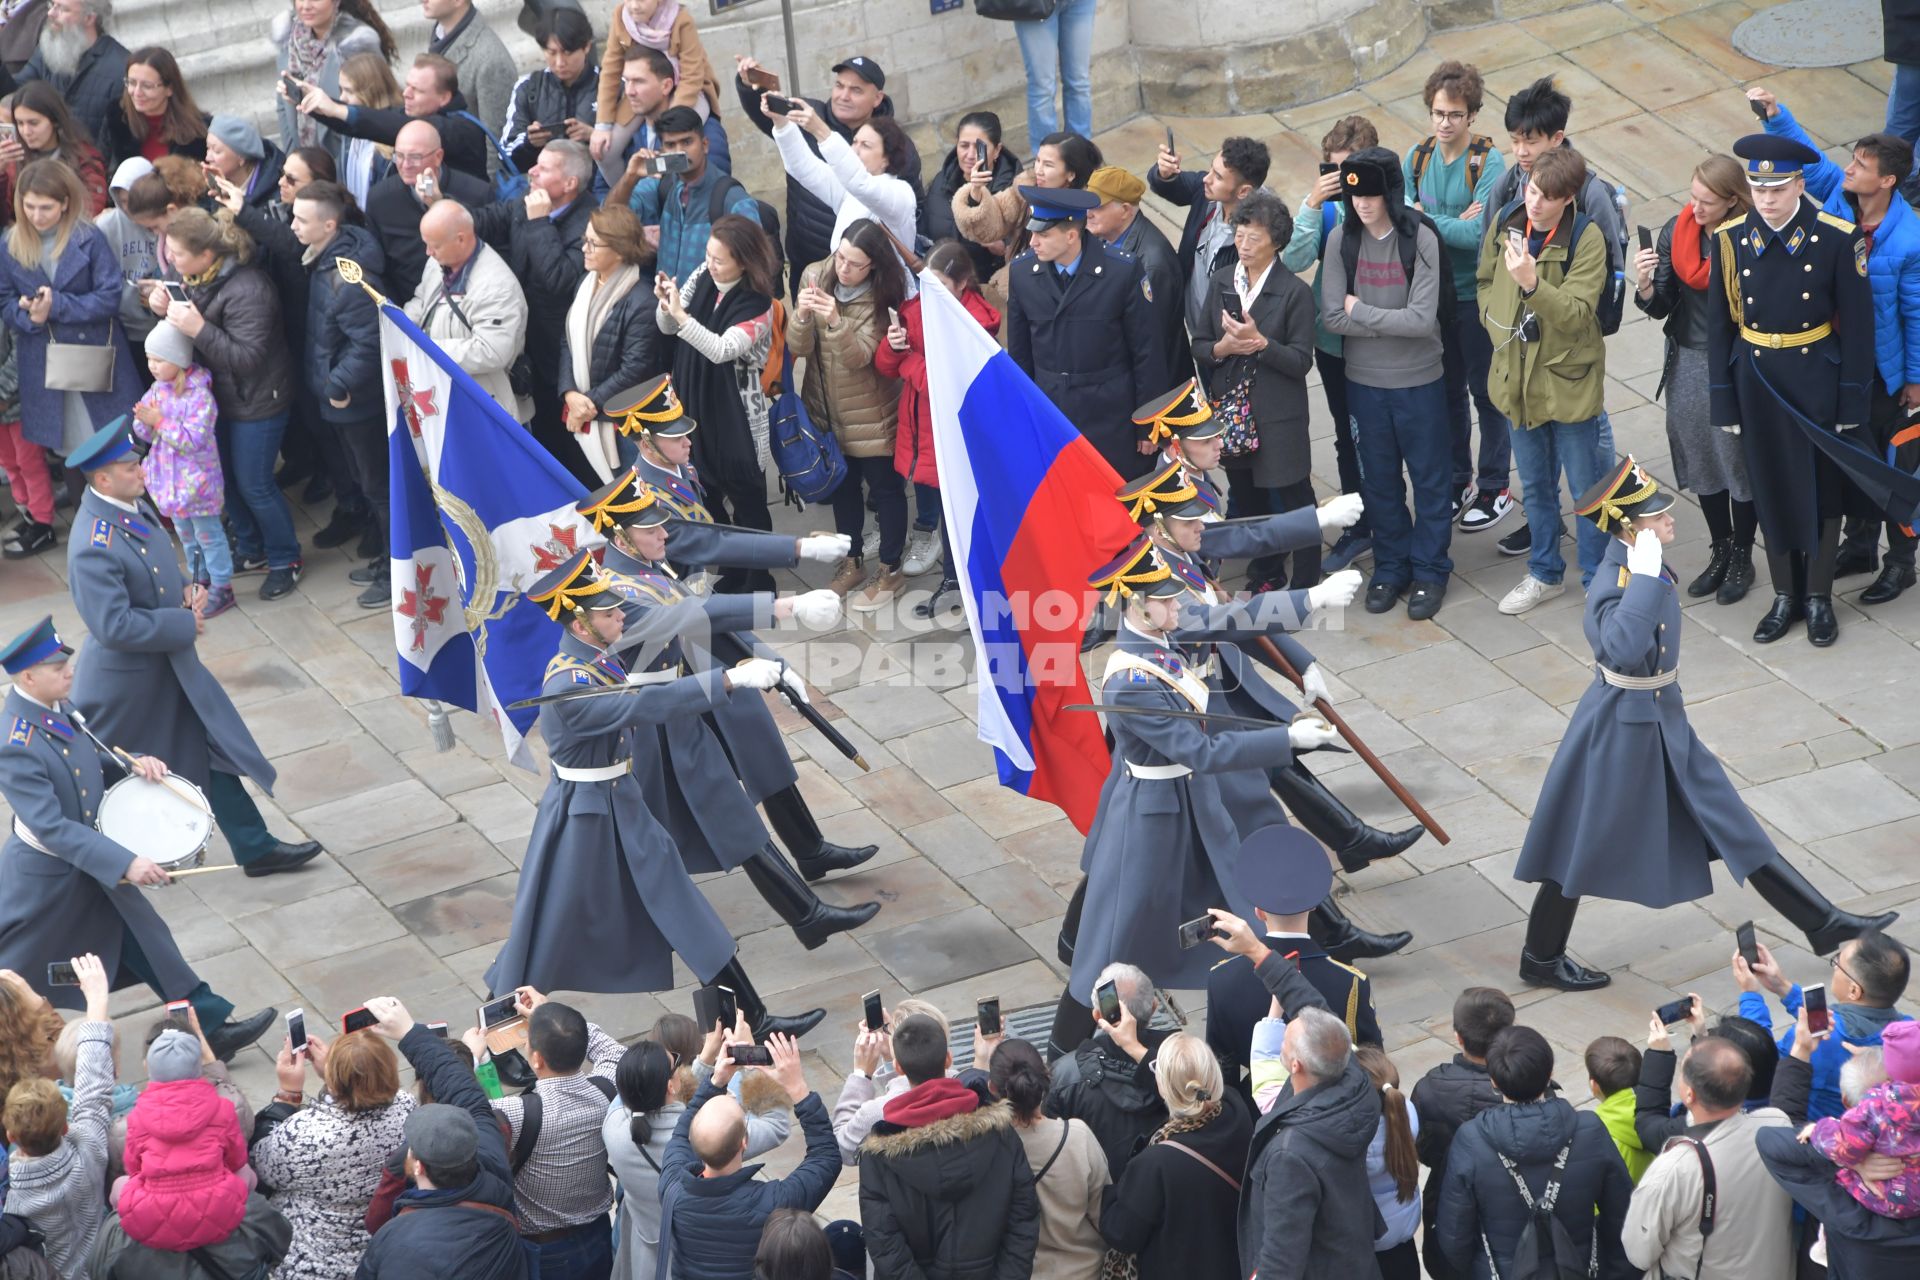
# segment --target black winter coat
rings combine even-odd
[[[1694,290],[1683,283],[1672,268],[1672,239],[1677,226],[1677,218],[1669,218],[1658,234],[1655,247],[1660,257],[1651,281],[1652,294],[1643,300],[1630,277],[1629,292],[1636,306],[1650,318],[1664,320],[1665,350],[1662,374],[1654,396],[1657,400],[1669,385],[1675,366],[1676,345],[1704,351],[1708,344],[1708,296],[1704,290]],[[1703,252],[1713,252],[1711,246],[1703,246]]]
[[[1899,65],[1920,66],[1920,0],[1881,0],[1885,60]]]
[[[1101,1234],[1112,1248],[1138,1256],[1140,1280],[1240,1280],[1242,1275],[1235,1235],[1238,1193],[1233,1186],[1187,1154],[1165,1141],[1147,1146],[1128,1162],[1123,1175],[1104,1190],[1100,1218]],[[1205,1157],[1232,1178],[1241,1178],[1253,1134],[1253,1116],[1238,1091],[1229,1090],[1219,1113],[1199,1129],[1174,1135],[1171,1140]]]
[[[250,235],[256,246],[255,265],[268,274],[281,301],[282,317],[289,351],[304,351],[307,319],[308,273],[302,261],[305,250],[294,235],[288,222],[273,208],[243,204],[235,219],[236,224]]]
[[[1004,265],[1006,260],[960,234],[955,224],[952,209],[953,196],[964,185],[972,164],[962,167],[955,152],[950,150],[929,188],[925,204],[926,233],[935,243],[947,239],[959,239],[973,260],[979,280],[987,281]],[[1021,171],[1021,161],[1009,148],[1002,148],[988,187],[991,192],[1000,192],[1013,185]]]
[[[1136,1065],[1103,1031],[1054,1064],[1044,1110],[1052,1118],[1082,1120],[1091,1129],[1106,1155],[1111,1178],[1117,1182],[1137,1148],[1169,1118],[1151,1069],[1159,1047],[1172,1032],[1147,1029],[1139,1034],[1147,1054]]]
[[[280,147],[270,140],[263,139],[265,151],[250,182],[250,190],[245,194],[243,206],[266,210],[279,202],[279,182],[284,169],[286,156]]]
[[[13,78],[21,84],[34,79],[44,80],[60,92],[74,117],[101,148],[109,175],[126,154],[138,154],[138,149],[116,156],[105,138],[113,118],[120,117],[121,128],[125,127],[121,106],[128,53],[127,47],[110,35],[103,33],[81,56],[72,76],[56,76],[46,70],[42,56],[37,50]]]
[[[619,391],[640,385],[656,375],[670,371],[670,345],[657,327],[655,298],[643,279],[612,307],[598,333],[594,337],[588,365],[590,385],[579,387],[574,376],[572,353],[562,324],[556,383],[559,396],[578,390],[599,407]],[[591,283],[583,280],[581,288],[591,288]],[[544,366],[535,364],[537,377]]]
[[[1502,1101],[1493,1086],[1485,1065],[1469,1061],[1464,1054],[1456,1054],[1451,1062],[1435,1066],[1415,1084],[1410,1099],[1420,1121],[1415,1143],[1420,1162],[1431,1170],[1422,1187],[1424,1258],[1426,1273],[1435,1280],[1451,1280],[1454,1274],[1438,1245],[1438,1221],[1441,1188],[1445,1179],[1450,1149],[1458,1130],[1475,1116]]]
[[[1633,1188],[1620,1152],[1597,1114],[1576,1112],[1565,1099],[1553,1098],[1527,1103],[1505,1104],[1484,1111],[1458,1130],[1449,1154],[1439,1210],[1439,1244],[1455,1274],[1490,1280],[1488,1245],[1504,1276],[1510,1272],[1513,1252],[1531,1217],[1497,1151],[1515,1163],[1536,1201],[1542,1195],[1560,1148],[1572,1142],[1554,1212],[1580,1256],[1585,1258],[1598,1232],[1599,1277],[1623,1280],[1637,1275],[1621,1244],[1622,1227]]]
[[[1262,1280],[1368,1280],[1379,1275],[1372,1242],[1385,1228],[1371,1195],[1366,1166],[1366,1152],[1379,1124],[1382,1111],[1380,1093],[1365,1070],[1350,1055],[1342,1076],[1296,1094],[1288,1084],[1256,1126],[1241,1194],[1237,1232],[1242,1274],[1258,1274]]]
[[[1114,245],[1140,263],[1150,295],[1149,306],[1155,317],[1165,352],[1164,365],[1170,387],[1193,374],[1194,358],[1185,318],[1185,297],[1181,287],[1181,272],[1174,249],[1162,231],[1142,211]]]
[[[909,1129],[881,1120],[860,1148],[859,1160],[861,1221],[874,1280],[1030,1280],[1039,1232],[1039,1208],[1031,1170],[1006,1102],[984,1102],[977,1110]]]
[[[107,114],[102,134],[97,135],[109,175],[124,160],[141,154],[142,143],[134,137],[118,97]],[[167,153],[202,162],[205,157],[205,134],[184,143],[168,144]],[[202,112],[203,124],[209,124],[212,116]]]
[[[1835,1181],[1838,1168],[1809,1145],[1797,1141],[1794,1127],[1780,1126],[1760,1130],[1754,1134],[1756,1150],[1771,1175],[1796,1202],[1825,1227],[1829,1276],[1834,1280],[1909,1280],[1920,1271],[1920,1220],[1883,1218],[1859,1203]],[[1789,1059],[1781,1059],[1781,1074],[1785,1074]]]
[[[307,390],[318,400],[317,408],[324,422],[357,422],[384,414],[384,392],[380,379],[379,311],[364,289],[341,279],[337,264],[340,258],[352,259],[361,265],[366,283],[380,290],[384,259],[370,232],[354,224],[341,226],[334,240],[318,254],[309,269],[306,363],[305,374]],[[336,408],[331,401],[346,398],[349,404]]]
[[[1161,178],[1156,164],[1147,170],[1148,184],[1153,193],[1173,204],[1189,208],[1178,250],[1183,292],[1196,268],[1195,257],[1201,231],[1214,213],[1213,202],[1206,198],[1203,187],[1204,174],[1196,172],[1181,172],[1171,179]],[[1198,265],[1198,269],[1209,275],[1220,267],[1238,260],[1230,239],[1214,256],[1212,261]]]
[[[509,111],[500,139],[522,173],[528,172],[537,161],[542,147],[527,140],[528,128],[536,123],[545,126],[556,139],[565,137],[565,119],[572,118],[589,125],[595,123],[599,77],[597,58],[589,57],[582,75],[572,86],[565,85],[549,70],[543,67],[522,76],[511,94]]]
[[[528,220],[522,199],[497,202],[473,211],[477,233],[501,253],[522,285],[527,302],[528,318],[525,353],[539,383],[563,350],[565,317],[586,272],[581,253],[581,242],[598,202],[591,194],[583,193],[558,217]]]
[[[366,210],[367,220],[378,240],[383,256],[388,295],[399,305],[410,299],[419,286],[427,259],[418,227],[426,209],[396,170],[369,189]],[[450,169],[440,174],[443,193],[473,211],[493,201],[490,184],[467,173]]]
[[[193,341],[197,358],[212,374],[214,396],[222,418],[240,421],[254,421],[290,410],[294,388],[292,360],[281,321],[281,299],[270,276],[258,266],[238,264],[229,259],[214,280],[204,285],[185,285],[188,297],[201,313],[206,325]]]
[[[446,107],[422,118],[432,123],[439,132],[447,168],[467,174],[485,183],[488,175],[487,161],[493,147],[480,127],[458,114],[472,112],[462,93],[457,90]],[[351,107],[345,120],[326,119],[326,128],[343,137],[361,137],[392,147],[400,130],[413,119],[401,108],[375,108]]]

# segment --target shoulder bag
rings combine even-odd
[[[978,16],[989,19],[1015,21],[1042,21],[1052,16],[1059,0],[975,0],[975,8]]]
[[[50,320],[47,326],[44,383],[51,390],[99,393],[111,390],[114,374],[114,318],[110,317],[106,343],[95,345],[60,341]]]

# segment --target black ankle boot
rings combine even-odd
[[[1541,959],[1523,950],[1520,968],[1520,979],[1534,986],[1548,986],[1568,991],[1584,991],[1602,988],[1610,984],[1610,975],[1579,963],[1564,953],[1548,959]]]
[[[1566,950],[1580,900],[1565,896],[1556,882],[1542,881],[1538,889],[1529,916],[1519,971],[1522,980],[1535,986],[1549,986],[1568,991],[1593,990],[1610,984],[1610,975],[1581,964],[1567,955]]]
[[[1733,545],[1730,538],[1712,542],[1709,561],[1703,572],[1694,579],[1686,588],[1687,595],[1694,598],[1701,598],[1716,592],[1724,581],[1733,559]]]
[[[1831,954],[1843,943],[1868,930],[1884,930],[1898,918],[1898,912],[1889,912],[1873,917],[1861,916],[1837,908],[1799,872],[1781,857],[1774,862],[1751,873],[1747,880],[1767,903],[1807,936],[1810,949],[1818,955]]]
[[[1071,898],[1056,940],[1056,951],[1061,963],[1070,968],[1073,962],[1075,946],[1089,881],[1087,876],[1083,875]]]
[[[1752,557],[1752,549],[1750,545],[1736,547],[1732,550],[1726,572],[1715,595],[1716,602],[1723,606],[1735,604],[1745,598],[1755,579],[1755,570]]]
[[[761,896],[793,930],[805,949],[812,950],[822,945],[835,933],[854,929],[870,920],[880,910],[878,902],[869,902],[846,908],[835,907],[823,902],[776,849],[770,845],[742,864],[742,868]]]
[[[1091,1008],[1078,1002],[1070,992],[1063,992],[1057,1007],[1045,1055],[1049,1063],[1070,1055],[1082,1044],[1092,1037],[1097,1027]],[[985,1070],[984,1064],[974,1064]]]
[[[1405,947],[1414,936],[1406,930],[1388,934],[1376,934],[1360,928],[1351,921],[1329,897],[1309,914],[1309,931],[1314,940],[1325,949],[1330,957],[1343,963],[1389,955]]]
[[[1309,770],[1297,760],[1287,767],[1269,771],[1271,787],[1298,824],[1335,852],[1343,869],[1352,873],[1363,869],[1372,861],[1397,855],[1418,841],[1424,829],[1418,825],[1398,832],[1385,832],[1364,823]]]
[[[813,1030],[825,1018],[825,1010],[817,1008],[795,1016],[771,1015],[749,980],[736,955],[720,971],[713,982],[727,987],[734,992],[738,1008],[745,1015],[757,1041],[764,1041],[768,1036],[776,1033],[798,1038]]]
[[[842,846],[825,840],[796,784],[766,796],[763,806],[773,831],[792,856],[807,881],[818,881],[831,872],[857,866],[870,860],[878,851],[878,845]]]

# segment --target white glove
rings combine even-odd
[[[849,536],[838,534],[812,534],[800,537],[797,541],[798,556],[802,560],[809,560],[822,563],[835,563],[851,554],[852,540]]]
[[[791,598],[793,617],[799,624],[813,630],[825,630],[837,625],[842,616],[843,603],[841,597],[830,589],[822,588],[798,594]]]
[[[1295,751],[1304,751],[1338,743],[1339,734],[1323,722],[1314,718],[1303,718],[1288,725],[1289,740]]]
[[[1365,512],[1362,497],[1357,494],[1340,494],[1318,508],[1318,521],[1321,529],[1328,532],[1339,529],[1346,529],[1359,521]]]
[[[1363,583],[1362,575],[1356,570],[1349,569],[1337,572],[1306,592],[1310,609],[1322,609],[1330,607],[1343,608],[1352,603],[1360,591]]]
[[[1310,664],[1302,675],[1303,692],[1309,702],[1324,700],[1330,703],[1332,700],[1323,669],[1315,662]]]
[[[1658,536],[1651,530],[1640,530],[1626,553],[1627,566],[1631,574],[1658,577],[1661,571],[1662,559],[1662,548]]]
[[[791,667],[787,667],[782,670],[778,683],[791,693],[800,703],[810,705],[810,698],[807,693],[804,682]]]
[[[1741,434],[1741,428],[1739,424],[1733,424],[1724,426],[1720,429],[1731,435],[1738,436]]]
[[[775,659],[759,658],[749,658],[729,669],[727,678],[730,687],[754,689],[765,691],[773,689],[780,681],[785,665]]]

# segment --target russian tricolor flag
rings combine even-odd
[[[1090,825],[1111,762],[1097,715],[1063,710],[1068,704],[1091,701],[1078,650],[1095,597],[1086,578],[1137,536],[1137,528],[1113,496],[1121,478],[929,271],[920,277],[929,394],[943,508],[974,645],[979,686],[978,735],[995,748],[1001,784],[1060,807],[1083,834]]]

